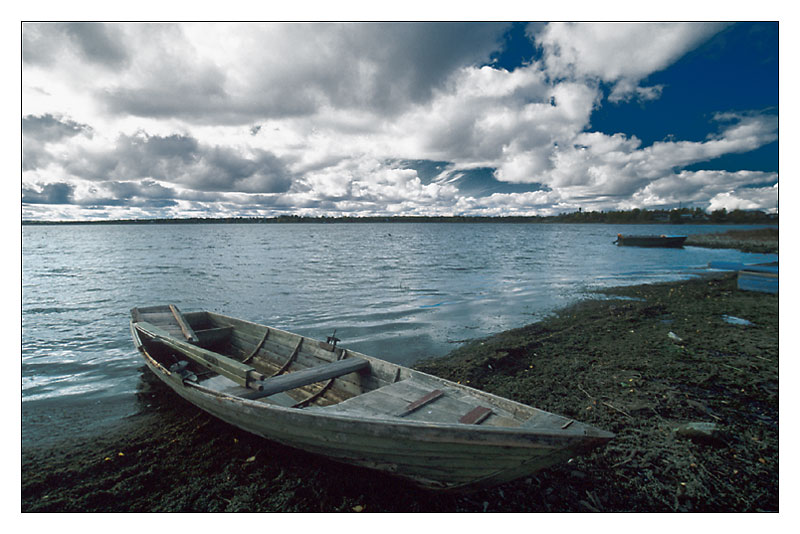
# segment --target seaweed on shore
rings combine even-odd
[[[567,500],[579,499],[566,506],[561,502],[552,510],[723,511],[778,510],[778,298],[736,290],[735,274],[717,278],[703,278],[693,281],[620,288],[607,292],[626,300],[587,300],[564,310],[555,318],[463,346],[445,359],[427,362],[418,368],[616,432],[613,442],[588,456],[575,458],[571,465],[553,467],[537,477],[548,485],[556,485]],[[694,422],[711,423],[716,430],[708,439],[688,439],[675,429]],[[579,495],[574,485],[558,484],[576,471],[592,482],[584,489],[596,499]],[[750,326],[729,323],[723,317],[748,318]]]

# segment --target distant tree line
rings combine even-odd
[[[566,214],[561,214],[552,218],[556,222],[630,224],[662,223],[681,224],[685,223],[698,224],[708,223],[713,224],[772,224],[778,222],[778,216],[755,210],[734,210],[729,212],[724,208],[707,213],[700,208],[683,208],[668,210],[650,210],[637,208],[632,210],[620,211],[579,211]]]
[[[377,222],[440,223],[556,223],[661,224],[669,223],[674,224],[778,224],[778,216],[760,211],[738,210],[728,211],[724,209],[716,210],[709,214],[699,208],[684,208],[669,210],[636,209],[621,211],[579,211],[550,216],[506,216],[494,217],[472,216],[363,216],[311,217],[292,215],[284,215],[273,217],[245,217],[169,219],[165,218],[91,221],[21,221],[25,225],[48,224],[225,224],[231,223],[248,224],[301,223],[373,223]]]

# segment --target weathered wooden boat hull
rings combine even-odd
[[[662,235],[658,236],[626,236],[619,234],[615,243],[619,246],[653,247],[672,248],[682,248],[688,236],[666,236]]]
[[[249,432],[286,445],[322,455],[338,461],[388,472],[430,489],[463,491],[498,484],[524,476],[607,442],[613,434],[505,399],[348,350],[348,357],[364,358],[371,364],[373,372],[397,370],[395,376],[412,377],[416,384],[425,383],[449,391],[472,395],[499,412],[517,410],[526,417],[532,414],[530,422],[515,427],[493,426],[405,419],[383,416],[378,412],[370,414],[370,406],[363,406],[359,397],[328,406],[310,406],[301,409],[248,399],[187,380],[177,372],[169,371],[148,348],[147,334],[132,321],[131,328],[134,341],[149,368],[165,383],[183,398],[224,421]],[[385,391],[402,386],[403,380],[377,388]]]

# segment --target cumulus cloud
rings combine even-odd
[[[724,28],[725,24],[622,23],[560,23],[531,27],[531,35],[543,48],[544,62],[551,77],[569,79],[595,78],[613,85],[609,100],[613,102],[638,97],[646,100],[658,97],[661,88],[657,86],[646,88],[638,87],[639,82],[651,74],[665,68],[696,46]]]
[[[126,200],[133,198],[157,199],[162,200],[175,198],[177,192],[172,188],[166,187],[152,180],[144,180],[142,181],[116,182],[110,182],[103,184],[107,187],[114,197]]]
[[[67,118],[57,117],[50,114],[39,116],[29,115],[24,117],[22,121],[23,137],[23,170],[29,170],[45,166],[55,160],[51,149],[53,144],[78,135],[92,136],[92,129],[87,125],[79,123]]]
[[[778,187],[777,184],[771,187],[753,188],[744,188],[734,191],[730,191],[718,194],[711,198],[708,209],[709,211],[713,211],[723,209],[730,211],[738,209],[741,210],[765,209],[765,206],[777,205],[777,191]]]
[[[73,200],[74,186],[66,183],[53,183],[51,184],[45,184],[38,187],[23,186],[22,193],[22,202],[30,204],[70,204]]]
[[[752,209],[761,209],[773,207],[776,196],[769,202],[764,203],[764,194],[777,192],[770,187],[764,188],[752,188],[751,185],[777,181],[777,174],[751,171],[726,172],[728,171],[685,171],[675,174],[669,174],[648,184],[633,194],[626,205],[632,207],[640,206],[645,207],[693,203],[708,204],[709,209],[718,209],[713,207],[719,204],[720,199],[730,198],[733,194],[748,198]]]
[[[29,141],[48,142],[55,142],[67,137],[71,137],[80,134],[91,135],[91,128],[87,125],[76,122],[68,118],[58,118],[48,113],[44,115],[40,116],[29,115],[23,118],[22,125],[24,138]]]
[[[50,65],[65,58],[74,57],[109,68],[118,68],[126,65],[130,57],[124,42],[119,39],[116,30],[119,26],[94,23],[26,23],[23,32],[23,62],[30,65],[40,64]]]
[[[110,149],[96,149],[83,146],[73,147],[63,164],[63,169],[72,176],[86,180],[103,181],[157,180],[163,182],[179,184],[190,189],[201,191],[239,191],[253,193],[272,193],[286,191],[290,187],[292,178],[282,161],[272,153],[257,148],[243,152],[232,147],[206,146],[193,137],[184,135],[152,136],[141,133],[133,136],[121,135]],[[37,161],[29,163],[32,169],[36,168]]]
[[[527,34],[541,54],[509,70],[489,62],[504,33],[505,24],[25,24],[22,29],[26,115],[23,120],[23,203],[40,211],[48,203],[61,214],[67,205],[125,208],[138,215],[247,214],[427,213],[518,214],[552,213],[569,209],[611,209],[693,202],[707,206],[753,199],[750,205],[774,206],[765,199],[778,177],[771,173],[684,170],[729,154],[746,153],[777,140],[777,115],[771,111],[714,110],[707,139],[688,141],[671,138],[645,146],[635,135],[592,131],[592,114],[611,101],[660,99],[663,87],[645,84],[648,75],[666,68],[725,26],[713,24],[536,24]]]
[[[106,50],[119,69],[112,78],[97,79],[96,95],[112,112],[157,118],[175,117],[198,123],[244,124],[263,119],[309,115],[325,107],[358,109],[392,113],[403,110],[410,103],[422,103],[460,67],[486,62],[502,36],[504,24],[443,23],[415,24],[404,23],[326,24],[244,24],[201,23],[186,25],[153,24],[69,25],[24,26],[26,58],[28,65],[49,64],[62,42],[76,55],[98,59],[100,49]],[[116,47],[102,48],[103,38],[113,33],[117,39]],[[127,50],[137,50],[129,56]]]

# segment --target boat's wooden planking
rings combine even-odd
[[[233,327],[224,327],[222,328],[212,328],[204,330],[195,330],[195,333],[198,339],[198,345],[202,347],[207,347],[214,346],[223,342],[227,342],[233,332]]]
[[[234,425],[276,441],[353,464],[385,470],[410,479],[424,486],[442,489],[493,484],[520,477],[574,455],[572,447],[580,444],[584,438],[576,432],[552,430],[541,434],[523,435],[502,432],[495,434],[465,431],[412,421],[405,423],[376,425],[358,418],[329,417],[311,417],[316,410],[283,411],[267,410],[262,413],[231,398],[213,399],[206,395],[188,399],[193,403]]]

